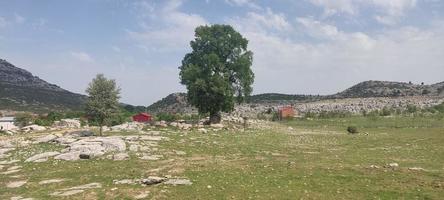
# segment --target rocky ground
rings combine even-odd
[[[33,180],[22,173],[22,167],[28,163],[69,162],[103,160],[118,161],[138,160],[150,162],[164,161],[168,155],[187,156],[186,152],[178,150],[166,151],[159,148],[159,142],[169,141],[168,134],[173,133],[187,134],[192,129],[202,134],[230,129],[241,130],[242,124],[227,126],[220,124],[214,124],[210,126],[193,125],[180,121],[168,123],[161,121],[152,126],[145,124],[133,122],[111,127],[104,127],[107,136],[98,136],[91,131],[98,127],[81,127],[77,120],[63,120],[52,127],[44,127],[33,125],[27,127],[9,137],[0,137],[0,176],[6,177],[5,187],[10,189],[25,187],[31,184],[37,184],[43,187],[66,182],[67,177],[58,177],[49,179]],[[174,186],[179,185],[192,185],[192,181],[186,178],[167,175],[161,176],[149,176],[137,178],[128,178],[112,180],[114,185],[154,185],[161,184]],[[48,196],[59,197],[66,197],[75,196],[92,189],[102,188],[103,183],[97,182],[63,188],[58,188],[52,191],[48,191]],[[141,193],[133,198],[144,199],[148,194]],[[14,196],[10,199],[34,199],[30,197]],[[259,124],[255,121],[249,121],[248,125]],[[224,121],[231,120],[241,121],[237,118],[229,118]],[[51,148],[45,148],[48,144]]]
[[[364,199],[368,198],[383,199],[437,199],[443,190],[442,141],[442,119],[384,118],[368,123],[370,119],[362,118],[315,120],[297,119],[293,121],[278,123],[250,120],[245,130],[239,117],[226,117],[224,123],[211,126],[193,125],[180,121],[171,123],[159,122],[152,126],[136,123],[129,123],[107,128],[104,136],[96,136],[90,130],[97,131],[96,127],[66,128],[54,127],[39,131],[34,130],[0,137],[0,199],[284,199],[290,196],[300,199]],[[349,124],[356,124],[363,134],[347,135],[345,131]]]

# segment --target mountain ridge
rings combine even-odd
[[[49,83],[32,74],[33,73],[15,66],[4,59],[0,59],[0,109],[35,111],[45,111],[56,110],[60,111],[65,110],[78,110],[82,109],[87,97],[84,95],[74,93],[64,89],[54,84]]]

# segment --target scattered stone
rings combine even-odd
[[[14,196],[16,197],[11,197],[11,200],[33,200],[33,198],[24,198],[21,196]]]
[[[59,183],[65,181],[65,179],[50,179],[48,180],[44,180],[39,182],[38,184],[41,185],[56,183]]]
[[[27,182],[27,180],[22,180],[24,181],[17,181],[11,182],[6,185],[6,187],[11,188],[17,188],[22,186],[26,184]]]
[[[203,128],[199,128],[198,131],[199,132],[204,134],[208,133],[207,129]]]
[[[22,170],[20,169],[16,169],[18,170],[13,170],[0,173],[3,175],[7,175],[19,172],[20,171]]]
[[[11,167],[10,167],[6,170],[8,171],[20,169],[23,167],[21,166],[13,166]]]
[[[76,131],[68,133],[68,135],[72,136],[83,137],[90,137],[95,135],[94,132],[86,130],[82,130],[80,131]]]
[[[176,155],[186,155],[186,152],[182,151],[175,151]]]
[[[210,127],[217,129],[223,129],[224,127],[224,125],[222,124],[211,124]]]
[[[129,150],[129,151],[133,152],[137,152],[139,149],[139,145],[133,144],[134,145],[130,145]]]
[[[168,179],[168,180],[164,182],[164,184],[171,185],[192,185],[192,182],[190,180],[186,179]]]
[[[80,120],[76,119],[62,119],[59,121],[54,122],[54,127],[61,128],[81,128],[81,124]]]
[[[129,155],[126,153],[117,153],[119,154],[114,154],[113,156],[113,160],[118,161],[124,160],[128,160],[129,159]]]
[[[425,169],[420,167],[412,167],[407,169],[410,169],[408,170],[415,171],[425,171]]]
[[[377,169],[381,168],[380,167],[376,165],[370,165],[370,168]]]
[[[14,145],[10,142],[12,141],[6,140],[0,140],[0,147],[7,148],[14,148]]]
[[[78,141],[78,139],[68,136],[64,136],[66,137],[60,137],[55,139],[54,141],[60,144],[64,145],[68,145],[74,142]]]
[[[142,155],[144,156],[140,157],[140,159],[145,160],[152,160],[152,161],[161,159],[162,158],[164,157],[161,155]]]
[[[54,141],[57,137],[58,138],[57,136],[50,134],[51,135],[42,136],[35,139],[35,142],[38,143],[45,143]]]
[[[160,177],[150,176],[152,177],[145,178],[147,179],[143,179],[139,182],[141,182],[141,184],[146,185],[152,185],[161,183],[167,180],[166,178]]]
[[[6,165],[13,164],[21,161],[19,160],[12,160],[8,161],[0,161],[0,165]]]
[[[393,168],[395,168],[399,167],[399,164],[397,163],[392,163],[388,164],[388,167]]]
[[[142,140],[157,141],[160,141],[166,139],[166,137],[158,136],[144,136],[146,135],[140,137],[141,141]]]
[[[147,198],[150,192],[149,191],[145,191],[143,192],[133,198],[137,199],[143,199]]]
[[[42,162],[46,161],[49,157],[51,157],[61,154],[58,152],[46,152],[44,153],[38,154],[31,157],[25,160],[25,162]]]
[[[71,190],[77,190],[92,189],[100,188],[103,186],[99,183],[89,183],[91,184],[87,184],[73,187],[65,189],[61,189],[64,191]]]
[[[29,126],[23,127],[21,130],[25,132],[36,131],[45,131],[46,129],[45,127],[37,125],[31,125]]]
[[[80,158],[80,152],[70,152],[66,153],[60,154],[54,157],[54,159],[61,160],[72,161],[79,160]]]
[[[119,184],[136,184],[136,181],[132,179],[125,179],[121,180],[113,180],[113,183],[118,185]]]
[[[56,196],[61,196],[59,197],[70,196],[76,194],[78,194],[84,192],[84,190],[71,190],[67,191],[63,191],[65,192],[60,191],[52,193],[49,195]]]

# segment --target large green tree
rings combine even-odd
[[[247,49],[248,44],[248,40],[228,25],[198,26],[195,31],[195,38],[191,43],[192,52],[185,55],[180,68],[180,74],[181,84],[186,85],[188,92],[188,100],[192,105],[196,106],[201,114],[210,114],[210,123],[220,123],[220,112],[231,112],[236,102],[240,103],[244,101],[246,97],[250,95],[252,91],[252,86],[254,79],[254,74],[251,69],[253,57],[253,53]]]
[[[105,78],[103,74],[98,74],[92,81],[89,85],[86,91],[89,96],[86,105],[86,112],[90,120],[96,121],[99,126],[100,134],[102,136],[102,128],[113,116],[119,112],[120,88],[116,84],[115,80]]]

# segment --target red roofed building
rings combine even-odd
[[[279,113],[279,117],[281,120],[284,119],[289,118],[293,118],[295,116],[295,112],[293,107],[291,106],[287,106],[279,108],[278,113]]]
[[[133,118],[133,121],[145,123],[143,122],[150,122],[152,120],[152,116],[150,114],[146,113],[140,113],[136,115],[135,115],[131,118]]]

